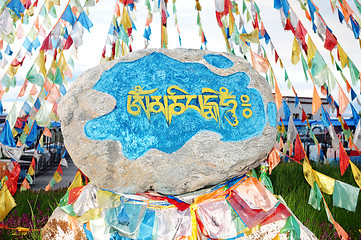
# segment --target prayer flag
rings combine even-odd
[[[300,227],[296,219],[291,215],[287,220],[285,225],[280,231],[280,233],[284,233],[289,232],[289,240],[293,240],[300,239]]]
[[[291,112],[288,105],[284,100],[283,98],[282,101],[283,109],[284,113],[284,117],[285,119],[289,119],[291,114]]]
[[[283,99],[277,83],[277,81],[275,81],[275,103],[277,107],[277,110],[279,110],[282,104]]]
[[[313,115],[317,113],[318,109],[321,107],[322,103],[322,102],[316,89],[314,85],[313,93],[312,106],[312,113]]]
[[[240,36],[244,41],[249,42],[255,43],[259,43],[259,32],[258,28],[255,28],[252,32],[248,34],[246,33],[244,33],[240,34]]]
[[[308,204],[312,206],[315,209],[319,211],[321,210],[321,206],[320,204],[322,199],[322,195],[320,190],[318,186],[316,181],[315,180],[313,187],[311,188],[309,197]]]
[[[292,49],[291,63],[292,62],[295,66],[300,60],[300,56],[301,50],[300,48],[297,40],[295,36],[294,38]]]
[[[337,180],[336,179],[335,183],[333,195],[333,206],[336,206],[350,211],[355,212],[357,205],[358,197],[360,189],[353,186],[349,184],[344,183]]]
[[[11,210],[11,209],[15,207],[16,205],[15,201],[8,189],[6,184],[4,184],[0,192],[0,221],[3,221],[7,215]]]
[[[267,58],[264,58],[258,55],[252,51],[250,51],[251,53],[252,62],[254,69],[260,73],[267,73],[269,67],[269,63]]]
[[[361,187],[361,172],[357,167],[355,164],[350,161],[350,163],[353,175],[356,183],[359,187],[360,189]]]
[[[86,14],[84,10],[80,15],[79,14],[78,20],[84,28],[86,28],[89,32],[89,30],[93,25],[91,21],[87,15]]]
[[[15,12],[16,15],[20,18],[21,18],[20,13],[24,13],[25,9],[24,5],[22,4],[20,0],[11,0],[7,5],[6,7],[10,9]]]
[[[307,45],[307,58],[309,66],[311,66],[310,63],[311,65],[311,60],[312,60],[317,50],[309,35]]]
[[[346,65],[348,61],[348,57],[344,50],[342,48],[339,44],[338,42],[337,44],[337,48],[338,58],[341,62],[341,66],[343,69]]]
[[[294,151],[295,153],[293,159],[298,162],[301,162],[299,161],[305,158],[305,153],[302,146],[302,143],[298,134],[297,135],[295,143]]]
[[[66,9],[61,17],[61,19],[66,21],[70,23],[73,26],[75,24],[76,20],[76,18],[69,5],[68,5]]]
[[[339,112],[340,114],[344,114],[345,110],[346,110],[347,106],[349,103],[349,101],[347,97],[341,87],[339,85]]]
[[[276,149],[274,148],[273,148],[269,155],[267,159],[268,165],[269,163],[269,174],[271,174],[273,169],[277,166],[280,161],[281,161]]]
[[[345,150],[344,147],[343,147],[341,142],[340,141],[339,154],[339,161],[340,165],[341,175],[342,176],[349,165],[350,159]]]
[[[337,44],[337,38],[332,34],[328,28],[326,28],[326,38],[324,44],[324,46],[327,50],[332,51],[335,47]]]
[[[335,179],[332,178],[319,172],[315,171],[312,172],[314,172],[314,176],[317,183],[321,191],[327,194],[332,195],[334,189]]]
[[[4,145],[12,147],[16,147],[16,144],[14,139],[12,133],[8,120],[6,120],[5,123],[4,127],[0,135],[0,143]]]
[[[296,128],[294,124],[294,122],[292,116],[290,116],[288,124],[287,137],[287,141],[292,144],[294,141],[298,133]]]

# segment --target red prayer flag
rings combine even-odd
[[[304,110],[302,110],[302,124],[306,119],[307,121],[307,116]]]
[[[340,143],[339,152],[339,160],[340,164],[341,176],[342,176],[349,165],[349,161],[350,161],[349,157],[346,152],[342,145],[341,141]]]
[[[305,153],[302,146],[302,143],[298,134],[297,135],[294,148],[295,153],[293,159],[298,162],[304,158],[305,158]]]
[[[44,39],[41,49],[42,50],[46,51],[47,50],[52,50],[53,48],[52,42],[51,39],[51,33],[49,33],[47,37]]]
[[[28,83],[28,81],[26,78],[21,89],[19,93],[18,97],[20,97],[24,96]]]
[[[69,35],[64,45],[64,48],[62,49],[67,50],[71,47],[72,43],[73,45],[73,40],[70,35]]]
[[[298,22],[295,32],[295,36],[300,40],[303,42],[305,41],[305,37],[307,33],[307,31],[303,26],[301,22],[302,21],[298,21]]]
[[[281,161],[279,156],[275,148],[273,148],[269,155],[267,159],[268,165],[269,163],[269,174],[271,174],[272,170],[276,167],[279,162]]]
[[[326,36],[324,44],[324,46],[327,50],[332,51],[335,47],[337,44],[337,39],[327,28],[326,30]]]

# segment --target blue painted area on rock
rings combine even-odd
[[[276,127],[277,125],[277,108],[275,103],[273,102],[269,102],[267,105],[267,109],[268,121],[271,127]]]
[[[223,56],[219,55],[212,54],[208,54],[204,56],[204,58],[207,62],[213,66],[218,68],[222,68],[224,69],[229,68],[233,66],[233,62],[227,58]]]
[[[156,52],[132,62],[120,62],[109,70],[104,72],[93,89],[110,94],[116,99],[117,103],[113,111],[105,115],[87,122],[85,126],[85,133],[90,139],[103,140],[117,140],[121,142],[124,156],[130,160],[138,158],[153,148],[157,149],[166,153],[173,153],[179,149],[198,132],[209,131],[219,133],[222,141],[241,141],[261,134],[266,124],[266,117],[261,93],[256,89],[247,87],[250,81],[250,77],[243,72],[238,72],[228,76],[220,76],[213,73],[203,65],[199,63],[181,62]]]

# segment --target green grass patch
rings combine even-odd
[[[18,235],[15,230],[0,229],[0,233],[1,239],[41,239],[39,231],[33,229],[41,229],[46,223],[54,210],[57,206],[60,200],[65,194],[67,189],[64,188],[56,190],[51,190],[45,193],[45,190],[35,191],[31,190],[23,191],[17,191],[14,197],[15,201],[17,205],[0,224],[5,224],[9,228],[15,228],[20,227],[29,228],[32,230],[29,234],[22,236]]]
[[[320,239],[339,239],[335,230],[332,224],[328,222],[323,203],[321,203],[321,211],[318,211],[308,204],[309,195],[311,188],[303,176],[303,172],[302,165],[295,163],[281,163],[273,170],[270,177],[274,188],[275,194],[280,195],[284,198],[289,207],[302,223],[312,231]],[[332,195],[323,194],[328,206],[334,218],[344,229],[349,235],[351,239],[361,239],[361,235],[359,231],[361,228],[361,195],[358,199],[358,204],[355,212],[351,212],[342,208],[334,207],[333,204]],[[335,166],[311,163],[313,169],[335,179],[352,185],[357,187],[352,174],[350,167],[346,170],[345,174],[341,177],[339,166]]]

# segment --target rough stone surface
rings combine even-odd
[[[65,144],[76,166],[82,170],[98,187],[129,194],[146,191],[150,189],[160,193],[176,195],[191,192],[204,187],[215,185],[236,176],[243,174],[249,170],[260,165],[264,161],[274,144],[277,130],[275,126],[271,127],[268,120],[260,134],[240,141],[222,141],[219,133],[211,131],[200,131],[176,151],[169,153],[152,148],[136,159],[130,159],[124,156],[121,141],[108,139],[98,140],[89,138],[84,131],[86,123],[113,111],[117,105],[117,101],[112,95],[92,89],[101,77],[103,72],[107,71],[120,62],[131,62],[155,52],[159,52],[181,62],[197,62],[202,64],[213,73],[222,76],[229,76],[238,72],[244,72],[251,78],[248,87],[256,89],[261,93],[263,106],[267,116],[267,104],[274,101],[272,93],[266,80],[257,73],[247,61],[231,54],[196,50],[176,49],[178,50],[149,49],[132,53],[118,60],[100,65],[85,72],[73,83],[70,89],[59,105],[58,111],[61,121]],[[208,54],[212,54],[224,56],[233,62],[232,66],[227,68],[219,68],[211,65],[203,57]],[[121,76],[126,81],[127,76]]]

